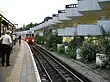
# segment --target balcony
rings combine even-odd
[[[38,29],[38,30],[42,28],[42,24],[39,24]]]
[[[77,19],[79,17],[84,16],[82,14],[78,12],[77,6],[79,5],[76,4],[70,4],[65,6],[66,8],[66,15],[68,18]]]
[[[45,27],[48,27],[49,26],[49,22],[47,21],[45,21]]]
[[[85,25],[81,24],[77,26],[76,30],[77,36],[97,36],[102,35],[102,30],[100,26],[96,24],[85,24],[87,25],[83,24]]]
[[[97,25],[98,23],[102,28],[104,32],[108,34],[109,32],[110,34],[110,20],[101,20],[97,21]]]
[[[78,3],[78,11],[84,15],[89,15],[90,14],[95,15],[96,14],[100,14],[101,9],[102,10],[100,6],[101,5],[99,5],[97,0],[79,0]]]
[[[45,23],[42,23],[30,29],[31,31],[32,29],[32,31],[41,29],[45,27]]]
[[[98,0],[98,2],[101,8],[104,9],[110,9],[110,0]]]
[[[58,29],[58,36],[67,36],[67,37],[71,36],[75,36],[76,34],[76,28],[71,27],[67,27],[63,29]]]
[[[45,21],[45,25],[43,26],[48,27],[48,21]]]
[[[43,30],[37,30],[37,33],[40,35],[38,36],[43,36]]]
[[[38,30],[39,29],[39,25],[35,26],[37,27],[32,28],[32,30]]]
[[[42,23],[41,26],[42,28],[46,27],[44,25],[46,24]]]
[[[58,29],[58,36],[64,36],[65,35],[64,32],[65,34],[65,29]]]
[[[66,27],[65,30],[65,36],[75,36],[76,34],[76,28],[70,27]]]
[[[61,23],[63,22],[59,21],[58,16],[58,14],[53,14],[53,23]]]
[[[59,10],[58,13],[58,20],[61,21],[71,20],[71,19],[66,17],[66,11],[64,10]]]
[[[51,19],[50,19],[46,22],[48,22],[48,26],[50,26],[54,24],[57,24],[53,22],[53,18]]]

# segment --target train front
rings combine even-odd
[[[26,36],[24,40],[29,44],[33,44],[35,41],[34,33],[29,33],[31,34],[26,34]]]

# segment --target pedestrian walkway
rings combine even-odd
[[[20,46],[18,43],[17,43],[13,49],[11,56],[11,61],[10,59],[11,63],[11,66],[9,67],[1,67],[0,65],[0,82],[41,82],[40,79],[39,74],[37,68],[35,64],[35,62],[33,58],[32,53],[29,47],[26,42],[22,41]]]

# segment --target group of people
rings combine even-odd
[[[5,34],[0,37],[0,51],[1,61],[1,65],[4,66],[5,66],[5,62],[6,64],[6,66],[10,66],[11,65],[10,62],[10,56],[12,48],[16,43],[17,38],[15,34],[11,35],[11,31],[7,30]],[[21,39],[22,38],[18,39],[21,40]]]

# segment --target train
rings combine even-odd
[[[23,31],[16,33],[18,36],[21,35],[21,38],[25,41],[30,45],[35,43],[36,39],[36,33],[34,31],[26,30],[28,31]]]
[[[33,44],[35,42],[35,38],[34,33],[27,33],[25,38],[23,39],[29,44]]]
[[[30,30],[26,32],[25,35],[24,39],[29,45],[35,43],[36,38],[35,37],[35,32],[34,31],[30,31]]]

